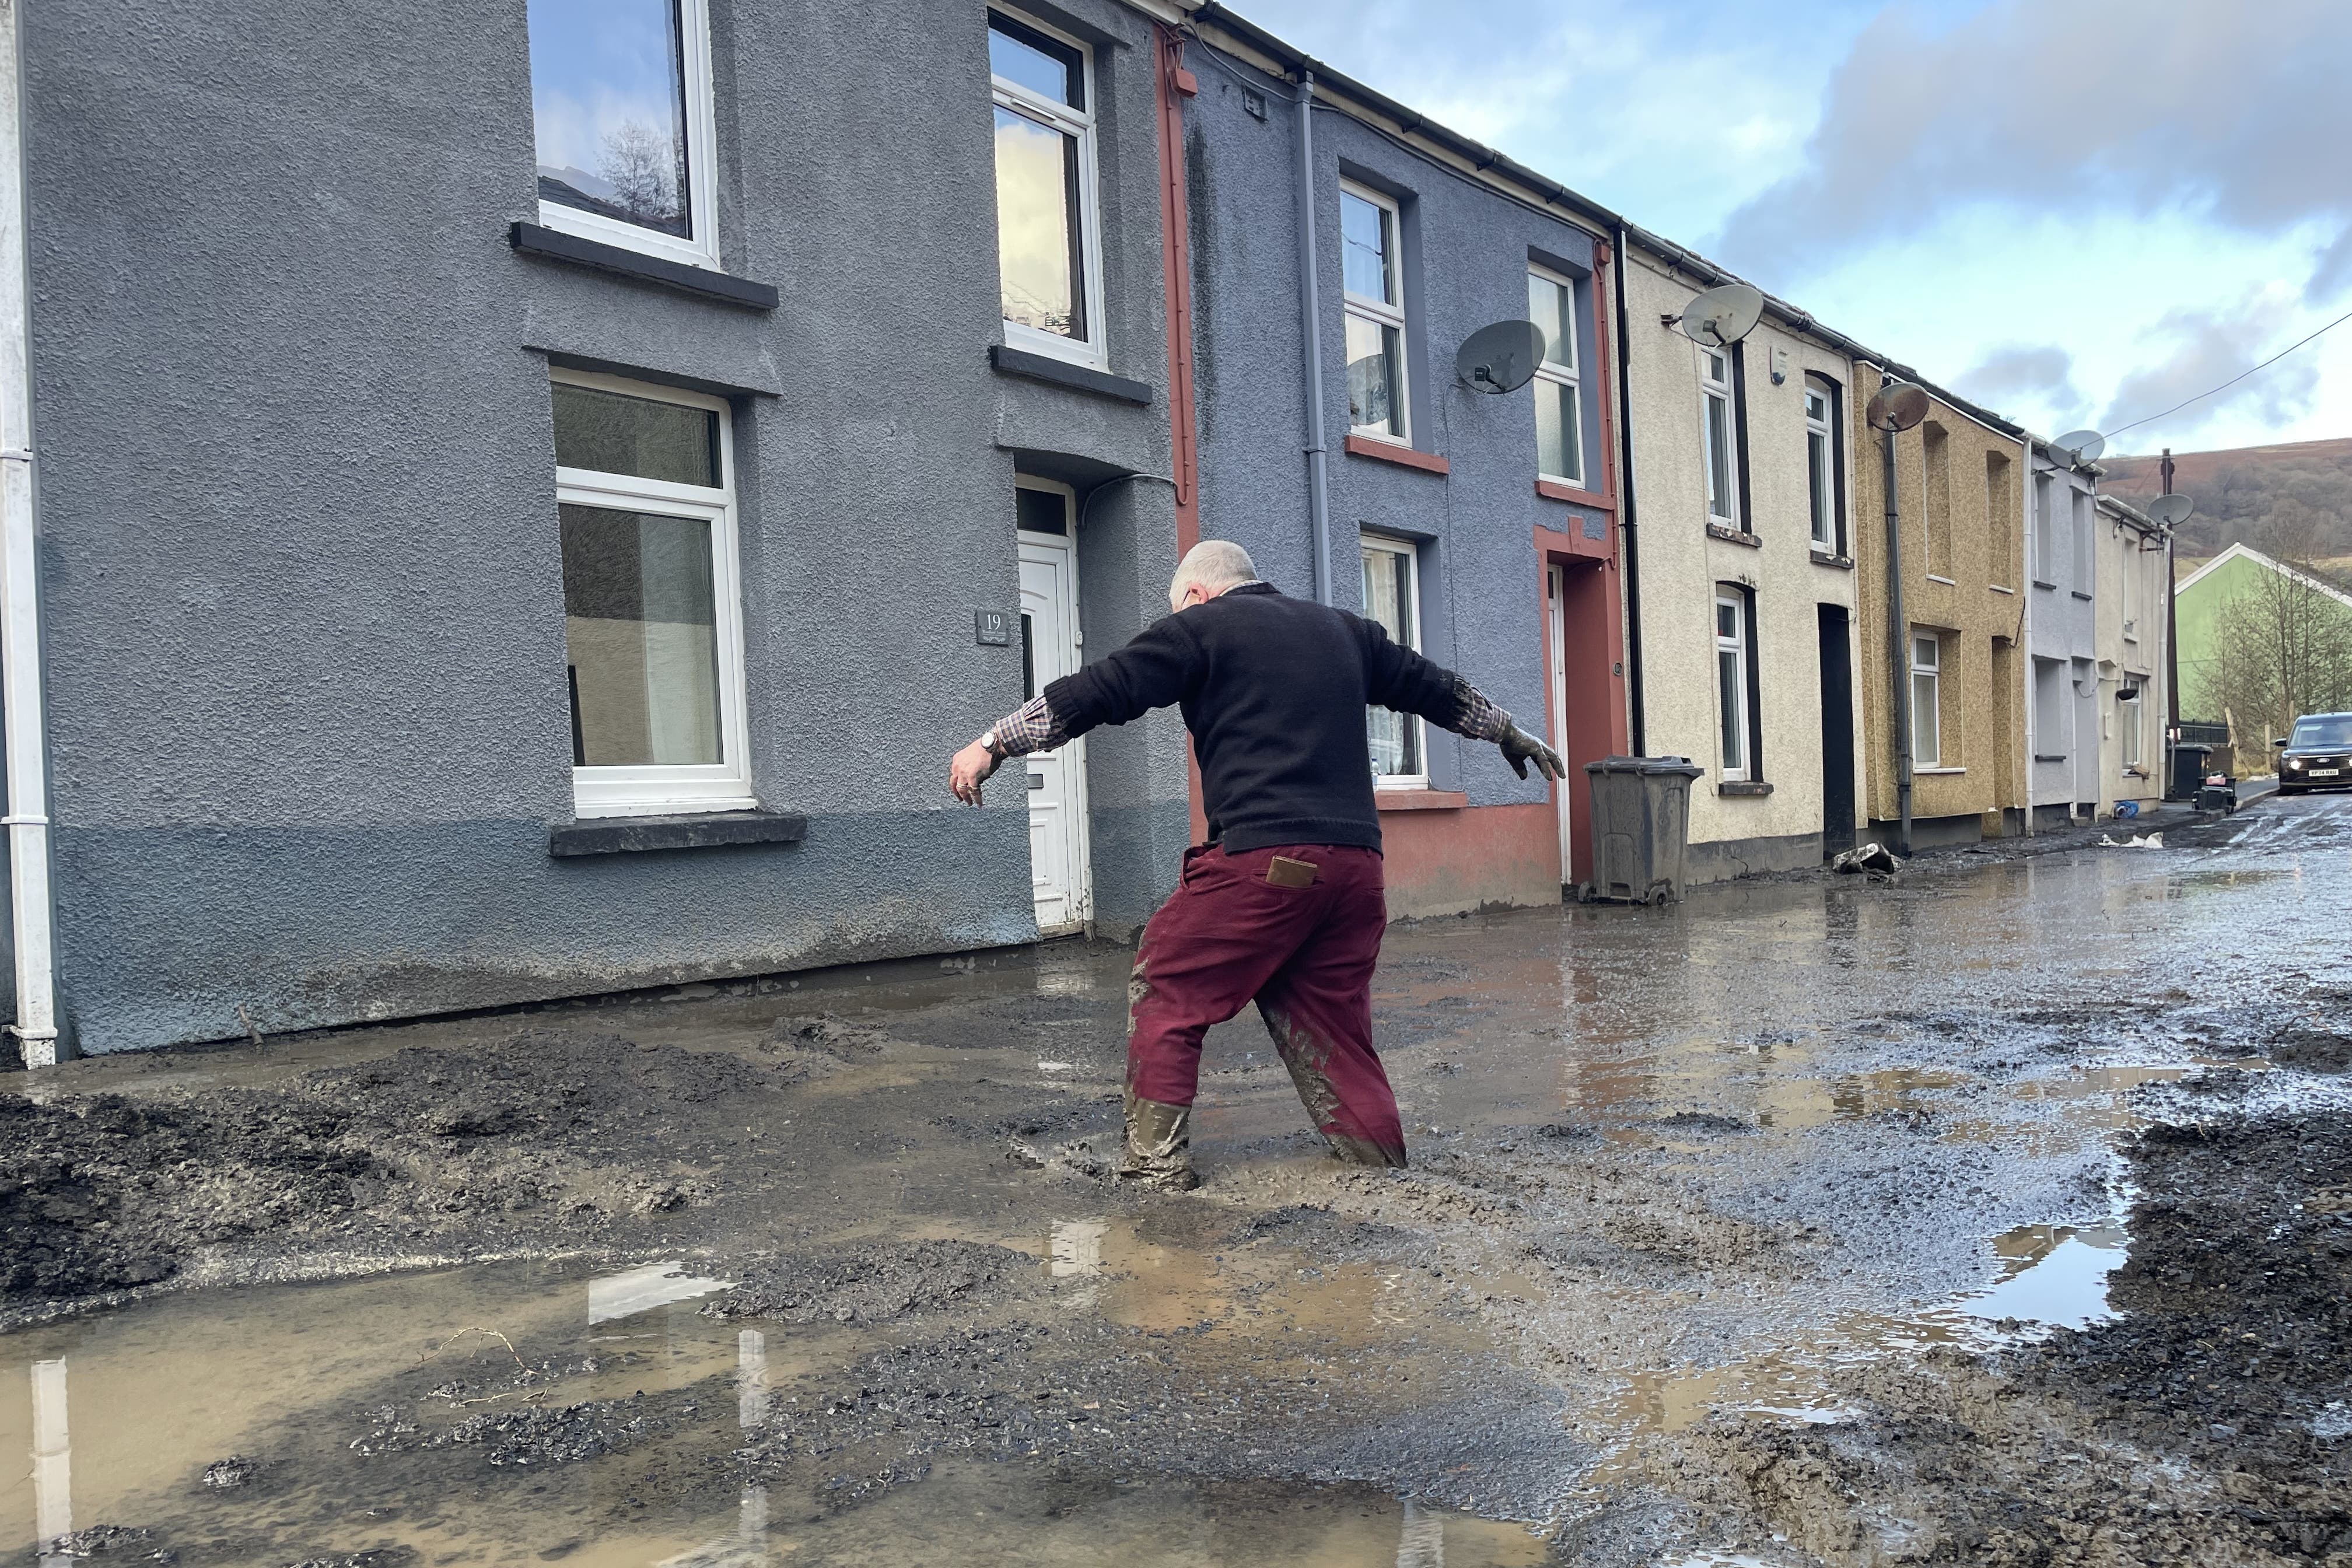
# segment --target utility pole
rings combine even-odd
[[[2175,755],[2180,736],[2180,717],[2177,638],[2176,598],[2177,571],[2174,558],[2175,543],[2173,528],[2166,527],[2167,623],[2167,673],[2168,711],[2164,798],[2170,798],[2175,785]],[[2160,465],[2161,493],[2168,496],[2173,493],[2175,467],[2169,447],[2163,448]]]

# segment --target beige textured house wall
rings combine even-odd
[[[1745,521],[1755,545],[1711,537],[1707,528],[1698,345],[1659,318],[1679,313],[1697,289],[1636,250],[1626,271],[1631,340],[1627,354],[1638,531],[1646,747],[1652,754],[1685,754],[1706,771],[1693,784],[1688,829],[1691,845],[1717,847],[1692,858],[1695,879],[1817,861],[1823,816],[1818,608],[1821,603],[1839,604],[1854,619],[1855,572],[1812,560],[1803,386],[1809,370],[1835,382],[1853,402],[1852,363],[1765,321],[1745,340],[1750,515]],[[1714,625],[1717,584],[1739,583],[1753,591],[1763,779],[1772,789],[1763,796],[1722,795]],[[1786,353],[1786,380],[1774,385],[1770,374],[1775,353]],[[1854,486],[1848,473],[1849,537]]]
[[[2100,502],[2095,544],[2096,612],[2095,646],[2100,674],[2102,816],[2111,815],[2117,800],[2135,800],[2150,805],[2163,795],[2164,734],[2168,706],[2165,683],[2168,668],[2165,590],[2168,554],[2162,547],[2162,535],[2117,512],[2113,502]],[[2119,692],[2128,679],[2140,684],[2141,765],[2138,776],[2126,772]],[[2143,540],[2157,548],[2141,549]]]
[[[1941,703],[1947,767],[1915,773],[1914,819],[1979,817],[1981,831],[1994,836],[2015,827],[2023,797],[2023,654],[2021,641],[2023,446],[1932,398],[1927,422],[1895,437],[1905,608],[1908,624],[1945,634]],[[1873,821],[1891,821],[1898,813],[1888,616],[1888,560],[1879,435],[1867,427],[1863,412],[1882,381],[1874,366],[1857,365],[1851,420],[1862,656],[1857,679],[1864,701],[1865,812]],[[1948,479],[1939,516],[1927,510],[1927,435],[1931,426],[1942,430]],[[1949,570],[1930,577],[1924,554],[1929,543],[1948,541]],[[2006,498],[1988,492],[1988,455],[2005,458]]]

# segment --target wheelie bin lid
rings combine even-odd
[[[1680,775],[1692,778],[1699,776],[1704,770],[1683,756],[1612,756],[1585,763],[1587,774],[1630,773],[1644,775]]]

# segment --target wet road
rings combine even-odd
[[[2058,1326],[2098,1327],[2134,1240],[2121,1140],[2149,1121],[2210,1118],[2213,1088],[2340,1116],[2334,1073],[2268,1065],[2279,1039],[2340,1024],[2351,986],[2352,796],[2267,800],[2163,847],[1932,857],[1892,879],[1798,878],[1716,887],[1671,910],[1564,909],[1396,927],[1378,984],[1378,1024],[1416,1162],[1393,1176],[1339,1169],[1318,1155],[1278,1059],[1252,1017],[1212,1035],[1196,1146],[1202,1192],[1147,1200],[1101,1184],[1119,1083],[1126,954],[1076,945],[540,1016],[537,1026],[626,1038],[626,1059],[666,1120],[621,1141],[628,1107],[534,1077],[550,1057],[509,1017],[69,1066],[40,1091],[68,1108],[112,1091],[163,1115],[323,1115],[388,1152],[344,1215],[187,1225],[160,1205],[143,1235],[176,1237],[173,1277],[110,1306],[0,1336],[0,1447],[32,1456],[22,1480],[0,1487],[0,1542],[112,1528],[195,1563],[372,1562],[1436,1563],[1892,1561],[1936,1508],[1860,1498],[1895,1522],[1818,1538],[1723,1479],[1773,1444],[1885,1422],[1888,1377],[1943,1356],[1973,1370]],[[426,1091],[445,1061],[489,1065],[526,1104],[577,1101],[572,1120],[449,1116]],[[407,1271],[299,1286],[256,1281],[405,1266]],[[490,1093],[449,1069],[449,1098]]]

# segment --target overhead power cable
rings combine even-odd
[[[2165,417],[2192,404],[2221,392],[2276,363],[2343,322],[2352,320],[2352,311],[2347,311],[2270,357],[2212,388],[2196,395],[2165,410],[2105,433],[2109,440],[2125,432]]]

